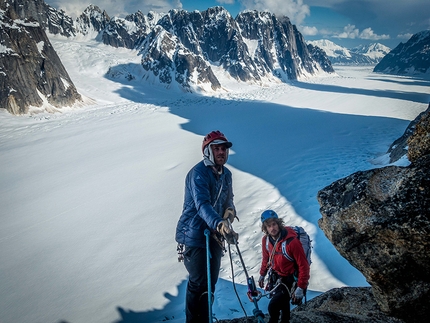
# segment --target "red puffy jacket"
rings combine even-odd
[[[290,227],[285,227],[281,232],[279,240],[276,244],[276,248],[272,257],[270,265],[268,262],[273,250],[273,246],[272,242],[266,243],[266,239],[270,239],[266,234],[262,239],[262,261],[260,271],[260,275],[265,276],[270,267],[281,276],[284,277],[294,274],[295,270],[298,269],[298,286],[303,289],[307,288],[310,276],[310,267],[305,255],[303,248],[300,241],[297,236],[296,232]],[[282,243],[287,240],[286,249],[287,254],[296,261],[293,262],[287,259],[282,252]],[[269,250],[267,250],[266,245],[267,245]]]

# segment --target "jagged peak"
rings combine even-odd
[[[228,20],[233,19],[229,11],[227,11],[224,7],[220,6],[213,6],[215,7],[211,7],[201,13],[204,15],[206,15],[212,18],[213,17],[215,18],[213,19]]]
[[[101,10],[98,6],[90,4],[88,7],[86,7],[82,14],[77,18],[78,21],[79,17],[82,17],[95,18],[101,21],[103,20],[108,21],[111,19],[105,10]]]

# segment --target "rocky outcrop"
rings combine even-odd
[[[421,119],[425,115],[430,115],[430,103],[427,110],[421,113],[413,120],[409,124],[402,136],[393,142],[390,146],[387,152],[390,158],[390,164],[395,162],[404,156],[408,154],[408,141],[410,137],[411,137],[415,130],[416,125]],[[419,151],[419,147],[415,148],[410,149],[413,155],[415,151]],[[422,144],[426,142],[424,138]],[[411,158],[408,159],[411,160]]]
[[[318,192],[318,199],[322,216],[318,224],[335,247],[352,265],[362,272],[371,286],[376,300],[382,310],[389,315],[402,319],[407,322],[423,322],[430,314],[429,300],[430,294],[430,254],[427,250],[430,246],[430,130],[429,113],[425,113],[416,125],[415,131],[408,140],[409,148],[408,154],[411,164],[407,167],[392,166],[355,173],[328,186]]]
[[[422,156],[428,156],[430,153],[430,103],[429,107],[424,114],[423,113],[415,126],[415,130],[412,135],[408,139],[408,143],[409,147],[408,152],[408,159],[413,163],[418,162]],[[430,212],[428,208],[426,212]]]
[[[418,75],[423,74],[430,74],[430,30],[426,30],[413,35],[406,43],[401,43],[384,57],[375,67],[373,71],[382,73],[400,75],[414,74]]]
[[[24,114],[28,112],[30,106],[37,107],[50,111],[54,111],[58,108],[65,106],[71,106],[77,101],[83,101],[47,37],[44,29],[37,20],[32,18],[33,10],[32,5],[39,5],[40,1],[35,2],[15,0],[1,0],[0,9],[4,11],[1,16],[0,43],[3,48],[0,54],[0,108],[6,109],[13,114]],[[30,11],[25,13],[25,5],[30,5]],[[24,3],[21,7],[19,3]]]

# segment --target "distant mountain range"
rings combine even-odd
[[[333,65],[374,65],[380,62],[383,57],[390,52],[390,48],[386,46],[379,43],[375,43],[368,45],[362,45],[349,49],[341,46],[329,40],[323,39],[324,40],[309,41],[306,43],[321,48],[326,54],[330,60]]]
[[[393,51],[381,44],[346,49],[327,40],[305,42],[302,35],[286,16],[278,17],[269,12],[243,11],[234,18],[222,7],[213,7],[203,11],[171,10],[167,13],[150,12],[146,15],[139,11],[124,18],[110,17],[107,12],[93,5],[88,6],[75,21],[62,10],[58,10],[48,5],[42,0],[2,0],[0,4],[0,85],[0,108],[5,108],[13,114],[27,114],[30,107],[40,107],[47,112],[85,101],[76,89],[50,42],[46,34],[61,35],[73,41],[76,37],[92,39],[114,47],[123,47],[136,50],[141,58],[142,81],[190,92],[210,92],[224,89],[219,72],[236,81],[260,85],[309,78],[319,75],[334,73],[333,64],[377,64],[385,55],[391,59],[382,70],[392,73],[414,70],[423,72],[428,66],[428,32],[413,38],[406,44],[401,44]],[[107,75],[128,80],[135,79],[133,75],[106,71]],[[404,54],[411,56],[414,60],[403,58]],[[392,62],[398,65],[390,67]]]

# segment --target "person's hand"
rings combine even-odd
[[[265,276],[260,276],[258,282],[258,284],[260,288],[264,288],[264,284]]]
[[[229,220],[222,220],[218,225],[217,227],[217,231],[225,238],[228,244],[235,244],[238,240],[239,235],[232,229],[228,221]]]
[[[298,287],[297,287],[292,297],[292,304],[295,305],[300,305],[304,296],[304,290],[302,288]]]
[[[229,219],[231,224],[232,222],[233,224],[233,222],[236,216],[235,211],[233,208],[230,207],[226,209],[224,213],[223,218],[225,220]]]

